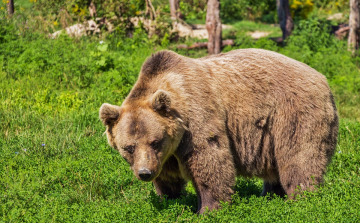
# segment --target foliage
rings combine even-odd
[[[126,34],[128,30],[132,30],[133,28],[130,18],[140,15],[145,9],[144,1],[136,0],[123,0],[119,1],[107,0],[96,0],[92,1],[96,7],[96,19],[91,17],[88,8],[89,1],[85,0],[30,0],[17,0],[15,3],[15,13],[18,19],[22,17],[26,24],[27,29],[39,31],[45,33],[51,33],[59,29],[68,27],[76,23],[80,23],[86,20],[92,19],[101,25],[104,21],[109,22],[113,25],[115,29],[119,30]],[[0,13],[6,15],[5,7],[6,7],[4,3],[0,4],[1,8]],[[104,30],[107,26],[102,26]]]
[[[327,14],[331,14],[335,12],[343,12],[347,9],[349,9],[349,1],[347,0],[314,0],[313,2],[316,8],[318,8],[326,11]]]
[[[206,8],[207,2],[206,0],[186,0],[184,1],[180,1],[179,5],[180,7],[180,12],[184,14],[186,19],[189,20],[197,20],[195,19],[205,20],[206,18],[207,6]]]
[[[88,8],[89,1],[85,0],[37,0],[34,5],[34,10],[44,15],[49,14],[57,14],[63,10],[67,12],[71,17],[71,18],[76,20],[80,19],[89,18],[90,16]],[[104,0],[94,0],[92,1],[96,8],[96,16],[100,18],[104,17],[110,19],[115,16],[125,18],[131,16],[139,15],[140,11],[145,9],[144,1],[136,0],[124,0],[120,1]]]
[[[348,23],[349,1],[347,0],[339,0],[335,1],[323,0],[289,0],[290,4],[291,14],[295,21],[299,21],[303,19],[313,18],[320,17],[325,19],[330,15],[337,13],[343,13],[342,19],[337,19],[333,22]]]
[[[302,20],[303,19],[307,19],[308,18],[308,14],[313,10],[314,5],[313,0],[292,0],[290,4],[291,13],[292,17],[295,17],[300,16]]]
[[[276,0],[241,0],[237,1],[227,0],[221,0],[220,2],[221,6],[220,15],[223,22],[228,22],[245,19],[250,20],[261,20],[265,22],[275,22],[276,16]],[[180,11],[186,21],[190,23],[205,21],[206,17],[207,7],[207,0],[181,0],[180,3]],[[169,13],[170,11],[168,4],[168,0],[154,0],[154,7],[161,7],[165,12]]]
[[[332,47],[330,46],[336,45],[336,40],[330,36],[330,26],[329,22],[317,19],[312,19],[310,20],[302,20],[293,32],[294,35],[290,36],[289,42],[296,46],[301,47],[305,47],[303,46],[309,47],[310,51],[317,52],[322,49]]]
[[[276,0],[250,0],[252,1],[246,0],[235,1],[229,0],[221,0],[221,18],[223,18],[225,22],[233,20],[245,20],[258,21],[260,20],[265,22],[274,23],[276,18],[277,18],[276,13]]]

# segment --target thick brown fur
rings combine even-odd
[[[150,57],[143,65],[138,80],[121,107],[105,104],[100,108],[100,118],[107,127],[108,142],[129,162],[134,173],[140,179],[153,182],[159,195],[167,195],[172,198],[177,198],[187,181],[192,181],[197,191],[199,212],[204,213],[206,206],[210,209],[218,208],[221,201],[230,201],[236,176],[257,177],[264,179],[263,195],[272,193],[293,198],[298,188],[302,190],[309,189],[322,182],[324,174],[334,152],[337,141],[338,125],[338,116],[334,101],[325,77],[307,65],[274,52],[257,49],[242,49],[198,59],[187,58],[170,51],[161,51]]]

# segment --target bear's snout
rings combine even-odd
[[[146,181],[147,181],[152,178],[152,174],[151,171],[145,168],[143,168],[138,171],[138,176],[139,176],[141,180]]]

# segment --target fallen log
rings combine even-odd
[[[188,49],[186,50],[196,49],[207,48],[207,46],[208,42],[202,42],[198,43],[193,43],[193,44],[189,46],[185,44],[181,44],[176,46],[177,49]],[[223,40],[222,43],[222,47],[229,46],[233,46],[234,44],[234,40],[232,39],[226,39],[228,40]]]
[[[346,24],[342,24],[340,25],[334,30],[334,34],[336,38],[342,40],[347,36],[348,36],[350,29],[350,27]]]

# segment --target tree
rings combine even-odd
[[[177,20],[178,19],[180,14],[179,11],[179,0],[169,0],[170,6],[171,19],[173,20]]]
[[[145,0],[146,4],[146,8],[145,12],[146,16],[149,16],[150,18],[150,20],[155,20],[156,18],[156,13],[154,8],[151,2],[151,0]]]
[[[220,1],[218,0],[208,0],[207,8],[206,23],[206,28],[208,32],[209,37],[208,38],[208,53],[211,54],[217,54],[221,52],[221,45],[222,41],[221,37],[222,33],[222,26],[220,16]]]
[[[10,15],[13,15],[14,13],[14,0],[9,0],[7,7],[9,16]]]
[[[289,36],[290,36],[292,31],[294,27],[293,22],[290,11],[289,0],[277,0],[277,9],[280,26],[282,30],[283,36],[283,40],[284,40]]]
[[[350,0],[350,8],[349,27],[350,27],[348,41],[348,49],[352,51],[353,55],[355,52],[359,47],[359,39],[360,41],[359,34],[359,30],[360,26],[359,21],[360,23],[359,14],[359,0]]]
[[[96,7],[94,3],[92,2],[94,1],[89,1],[88,6],[88,8],[90,15],[92,18],[96,17]]]

